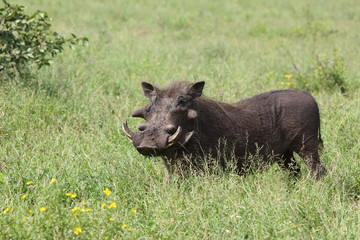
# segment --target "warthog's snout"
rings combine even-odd
[[[146,130],[146,126],[140,126],[140,132],[132,132],[128,127],[125,121],[122,126],[123,130],[132,142],[138,151],[140,153],[147,156],[155,156],[160,154],[163,150],[167,149],[176,143],[182,134],[182,130],[181,126],[176,127],[172,125],[165,126],[164,130]]]
[[[139,153],[146,156],[155,156],[158,154],[156,154],[159,150],[155,148],[143,146],[139,146],[136,148]]]

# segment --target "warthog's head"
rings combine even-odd
[[[151,84],[144,82],[141,83],[145,96],[152,100],[147,106],[132,113],[132,117],[139,117],[146,120],[146,124],[138,126],[139,132],[132,132],[128,127],[125,121],[122,126],[125,133],[139,152],[144,155],[149,156],[165,155],[175,149],[182,147],[187,144],[194,134],[194,121],[199,116],[194,108],[196,104],[193,100],[201,96],[205,81],[189,84],[180,82],[173,84],[168,89],[160,90]]]

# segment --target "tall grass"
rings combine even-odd
[[[357,239],[360,235],[360,212],[359,207],[360,185],[360,137],[359,44],[356,29],[360,28],[359,5],[350,0],[321,2],[305,1],[144,1],[82,1],[35,0],[30,2],[16,1],[28,6],[30,12],[40,8],[53,18],[53,29],[64,35],[72,33],[90,38],[89,47],[66,51],[59,55],[52,66],[33,72],[25,79],[0,80],[0,236],[4,239],[70,239],[74,238],[87,239],[151,238],[158,239],[274,239]],[[219,174],[192,174],[186,177],[175,175],[170,184],[163,184],[167,174],[160,158],[146,158],[137,153],[121,131],[120,123],[129,119],[132,111],[146,104],[140,85],[141,80],[163,86],[180,79],[189,81],[206,80],[205,95],[218,101],[233,102],[269,90],[283,88],[284,76],[297,66],[301,69],[307,69],[316,63],[316,54],[331,56],[335,50],[342,55],[346,93],[342,94],[340,88],[309,88],[320,105],[322,135],[325,144],[320,158],[328,170],[328,176],[316,182],[303,164],[301,177],[295,184],[275,165],[267,170],[244,177],[229,173]],[[134,130],[141,120],[130,119],[129,126]],[[314,51],[314,33],[316,37],[316,47]]]

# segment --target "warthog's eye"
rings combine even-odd
[[[186,98],[183,97],[179,97],[178,101],[177,106],[182,107],[184,107],[187,102],[188,102]]]

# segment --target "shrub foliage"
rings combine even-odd
[[[38,11],[31,15],[26,15],[24,12],[25,6],[11,5],[4,0],[3,1],[6,7],[0,8],[0,73],[8,72],[6,73],[11,74],[17,72],[22,73],[24,69],[35,63],[39,69],[40,68],[45,65],[50,65],[52,58],[63,50],[64,45],[68,45],[71,47],[80,42],[86,44],[88,40],[87,38],[78,38],[74,33],[70,38],[66,38],[51,30],[50,18],[48,16],[46,12]]]
[[[281,82],[281,86],[284,87],[306,90],[307,91],[319,91],[322,89],[329,90],[334,89],[338,89],[342,93],[346,92],[345,72],[346,68],[344,65],[344,61],[342,56],[335,50],[334,55],[331,59],[324,52],[321,59],[316,55],[317,62],[305,69],[301,69],[297,67],[293,69],[288,73],[284,75],[285,79]]]

